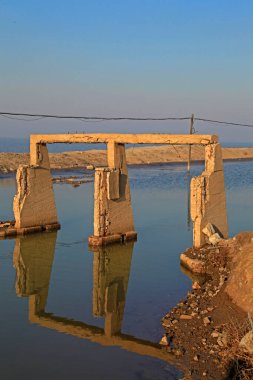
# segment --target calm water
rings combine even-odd
[[[191,285],[190,280],[180,271],[179,256],[182,251],[191,245],[191,230],[187,224],[188,214],[188,181],[184,165],[163,165],[147,167],[130,168],[131,188],[138,242],[91,252],[87,246],[87,238],[92,232],[93,208],[93,183],[84,184],[77,188],[61,184],[54,185],[58,212],[62,228],[59,232],[0,241],[0,298],[1,302],[0,325],[0,379],[134,379],[179,379],[180,374],[169,361],[163,361],[157,344],[162,334],[160,319],[176,303],[185,296]],[[225,168],[230,235],[252,228],[253,163],[249,162],[226,163]],[[15,189],[15,181],[13,177],[0,178],[0,220],[12,218],[11,204]],[[195,165],[192,174],[198,174],[203,167]]]

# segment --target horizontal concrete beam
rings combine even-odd
[[[185,134],[178,135],[176,134],[103,134],[95,133],[93,134],[77,134],[35,135],[31,135],[30,138],[31,146],[34,144],[39,144],[45,143],[49,144],[56,143],[109,143],[111,142],[125,144],[168,144],[179,145],[190,144],[207,145],[211,143],[218,143],[218,136],[214,135],[201,135],[193,134],[195,135]]]

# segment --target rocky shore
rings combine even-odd
[[[208,244],[198,249],[190,248],[180,257],[183,264],[187,263],[187,269],[182,265],[182,271],[192,279],[192,290],[188,293],[186,298],[177,305],[163,318],[162,323],[165,330],[165,335],[160,342],[168,352],[173,353],[177,356],[179,366],[185,370],[185,379],[192,379],[196,380],[205,379],[216,380],[227,379],[253,379],[253,335],[252,331],[253,327],[250,316],[253,311],[253,232],[244,232],[231,239],[227,240],[221,240],[214,245]],[[190,266],[193,270],[189,271]]]
[[[155,146],[133,147],[126,149],[127,161],[129,165],[151,164],[166,163],[183,163],[188,161],[188,146],[178,146],[164,145],[162,146]],[[87,166],[105,166],[107,162],[106,150],[88,150],[86,151],[71,151],[59,153],[49,153],[52,170],[53,169],[64,169],[83,168]],[[0,173],[15,172],[20,164],[29,164],[29,153],[0,153]],[[253,159],[253,148],[223,148],[223,160],[234,160]],[[198,146],[192,146],[192,161],[204,161],[204,147]]]

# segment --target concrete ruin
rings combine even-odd
[[[191,218],[193,222],[193,244],[195,247],[199,247],[205,243],[206,239],[203,230],[209,222],[213,226],[215,231],[223,238],[228,238],[228,232],[227,213],[226,204],[226,199],[222,153],[220,144],[209,144],[205,148],[205,170],[200,176],[191,178]]]
[[[136,239],[137,235],[135,231],[125,150],[125,144],[166,144],[179,145],[196,144],[205,146],[205,170],[201,176],[193,178],[191,184],[191,216],[193,223],[193,245],[199,246],[206,242],[202,231],[207,223],[213,224],[215,228],[223,237],[227,237],[228,231],[227,224],[223,166],[221,148],[218,142],[218,137],[214,135],[131,134],[65,134],[61,135],[31,135],[30,142],[30,166],[20,166],[17,173],[17,194],[14,199],[14,211],[16,222],[16,231],[28,231],[35,232],[42,229],[55,229],[59,228],[50,171],[50,166],[46,144],[59,143],[107,143],[107,167],[95,168],[94,209],[94,233],[89,239],[89,244],[97,246]]]
[[[89,237],[89,245],[102,245],[111,242],[117,241],[132,240],[136,239],[137,235],[135,231],[133,217],[129,181],[124,144],[119,144],[112,142],[107,144],[108,162],[108,168],[98,168],[95,173],[94,204],[94,236]]]
[[[46,144],[39,144],[35,146],[31,144],[30,161],[30,166],[19,166],[17,173],[17,193],[14,199],[13,206],[14,214],[16,222],[15,226],[17,229],[35,227],[45,226],[45,228],[50,228],[54,229],[59,227],[53,189],[48,152]]]

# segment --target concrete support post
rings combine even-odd
[[[108,168],[97,168],[95,174],[94,209],[94,236],[89,237],[89,245],[103,245],[119,241],[135,239],[137,235],[134,229],[133,215],[131,203],[131,199],[129,182],[124,144],[108,143]]]
[[[59,228],[59,225],[57,219],[57,214],[54,196],[50,167],[49,158],[46,144],[31,144],[31,165],[20,165],[17,172],[17,193],[14,198],[13,206],[16,223],[15,226],[17,229],[34,227]]]
[[[198,247],[205,243],[205,236],[202,231],[205,226],[210,222],[214,227],[214,228],[222,237],[227,238],[228,234],[227,213],[226,206],[226,196],[225,191],[222,152],[220,144],[211,144],[206,146],[205,151],[205,170],[200,176],[191,178],[191,216],[193,223],[193,246]]]

